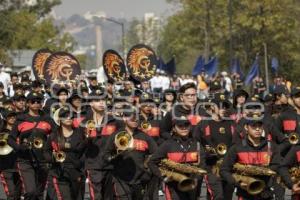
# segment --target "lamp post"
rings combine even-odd
[[[125,36],[124,27],[124,23],[123,23],[111,18],[109,18],[102,16],[101,18],[116,24],[120,25],[122,30],[122,52],[123,50],[122,54],[124,59],[125,59]]]

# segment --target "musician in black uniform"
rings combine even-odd
[[[224,159],[220,172],[221,177],[225,179],[228,183],[237,187],[237,195],[240,200],[273,199],[274,195],[271,188],[273,187],[275,179],[271,176],[263,175],[254,178],[258,178],[263,180],[266,186],[263,191],[257,194],[249,194],[246,190],[242,189],[246,187],[247,183],[242,181],[237,182],[234,178],[232,174],[234,173],[233,168],[234,164],[237,163],[244,165],[252,165],[260,167],[265,167],[272,170],[276,172],[278,168],[281,161],[281,157],[276,144],[271,141],[268,134],[263,137],[263,124],[262,117],[255,114],[250,114],[245,124],[246,136],[241,143],[236,144],[230,148]]]
[[[85,163],[84,170],[85,168],[86,175],[89,181],[89,191],[91,200],[95,200],[110,199],[112,194],[111,189],[111,179],[109,175],[109,167],[105,166],[102,158],[102,154],[106,143],[109,136],[117,130],[117,124],[114,118],[106,113],[106,102],[105,100],[106,96],[102,90],[93,90],[95,91],[89,95],[89,101],[90,109],[88,110],[86,115],[80,124],[81,129],[81,133],[85,135],[88,142],[83,158]]]
[[[182,86],[179,90],[179,103],[175,104],[174,105],[172,110],[166,113],[161,122],[161,129],[162,137],[166,139],[170,137],[171,136],[170,134],[173,126],[172,122],[175,116],[177,118],[183,116],[189,119],[193,128],[195,126],[201,121],[202,116],[204,112],[202,109],[197,107],[197,88],[195,84],[193,83],[187,83]]]
[[[235,126],[234,121],[229,118],[229,112],[231,107],[231,103],[226,99],[224,94],[220,93],[217,93],[211,103],[212,108],[211,119],[201,121],[198,126],[194,129],[193,136],[206,148],[207,156],[206,163],[212,172],[213,173],[208,174],[206,181],[208,192],[208,199],[212,198],[215,199],[232,199],[233,187],[219,177],[219,169],[223,159],[228,149],[232,146],[236,139]]]
[[[281,178],[286,186],[291,190],[292,190],[292,199],[295,200],[299,200],[300,198],[300,191],[299,178],[298,176],[296,180],[293,180],[291,175],[289,171],[294,167],[295,168],[299,170],[300,158],[300,144],[298,140],[298,143],[291,148],[290,150],[283,159],[283,160],[280,166],[279,171]]]
[[[43,155],[43,148],[45,148],[45,144],[48,136],[51,132],[52,127],[53,123],[49,116],[45,115],[41,110],[43,97],[39,94],[32,91],[27,97],[28,108],[28,112],[22,115],[17,116],[17,120],[11,132],[9,140],[9,145],[13,147],[16,152],[17,150],[17,167],[20,177],[23,195],[25,200],[30,200],[43,199],[43,192],[46,185],[47,179],[48,169],[48,165]]]
[[[54,119],[57,122],[58,126],[52,133],[48,139],[47,142],[44,154],[47,161],[52,164],[48,176],[48,183],[47,192],[50,199],[55,200],[78,200],[83,199],[83,194],[81,194],[81,180],[83,176],[83,172],[81,170],[83,164],[80,159],[83,153],[86,143],[83,137],[78,128],[74,128],[72,125],[73,123],[71,110],[67,107],[61,107],[58,111],[58,118]]]
[[[0,151],[0,176],[1,180],[7,199],[8,200],[16,200],[20,199],[21,195],[19,177],[16,170],[16,160],[17,156],[16,154],[10,146],[1,146]],[[3,114],[2,112],[3,118],[3,124],[1,128],[0,138],[4,141],[7,141],[9,135],[16,120],[16,112],[12,110],[4,110]]]
[[[153,154],[157,146],[154,140],[149,136],[142,132],[138,128],[138,114],[135,108],[127,105],[124,109],[123,118],[124,124],[125,126],[115,133],[111,135],[107,142],[104,153],[104,159],[113,167],[112,172],[114,188],[114,199],[142,200],[147,198],[152,199],[150,196],[152,195],[157,196],[148,188],[147,187],[152,177],[151,173],[146,169],[144,164],[147,158],[152,154]],[[128,140],[128,146],[123,149],[121,141],[119,147],[116,142],[117,136],[120,132],[123,132]]]
[[[162,159],[168,159],[173,161],[177,163],[190,164],[197,167],[201,167],[202,169],[206,169],[205,158],[204,150],[201,144],[192,138],[190,121],[183,117],[173,121],[172,136],[161,145],[155,152],[151,158],[149,162],[149,167],[154,174],[162,179],[166,179],[158,169]],[[194,189],[192,187],[190,191],[180,191],[177,187],[177,182],[170,180],[169,181],[165,180],[165,195],[167,200],[177,200],[181,199],[188,200],[195,200],[200,197],[198,192],[196,188],[200,189],[201,185],[197,185]],[[202,179],[202,177],[190,177],[197,179]]]

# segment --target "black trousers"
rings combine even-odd
[[[90,197],[91,200],[109,200],[113,198],[112,181],[110,171],[97,170],[93,169],[91,170],[87,170],[86,172],[86,176],[88,180],[89,191]]]
[[[168,183],[164,183],[164,187],[165,199],[168,200],[196,200],[197,198],[197,190],[195,189],[190,191],[184,192],[178,190],[177,186],[177,182],[172,182]]]
[[[127,183],[121,180],[114,177],[113,178],[113,186],[114,200],[143,200],[148,199],[148,196],[146,194],[146,185],[141,184],[133,185]]]
[[[32,163],[28,161],[17,161],[17,168],[20,176],[22,192],[24,197],[24,200],[43,200],[44,198],[44,191],[46,186],[48,173],[48,166],[47,164],[43,164],[35,165]]]
[[[205,176],[205,180],[207,187],[207,199],[210,200],[225,200],[232,199],[234,190],[234,186],[229,184],[221,179],[221,178],[213,174],[209,174]]]
[[[1,182],[3,186],[5,194],[6,194],[7,198],[7,200],[19,200],[21,196],[21,193],[19,179],[18,173],[15,172],[10,169],[11,170],[2,170],[0,173]]]
[[[81,188],[81,179],[73,180],[68,179],[64,178],[60,178],[53,176],[49,176],[48,181],[47,189],[47,193],[50,199],[53,200],[78,200],[82,199]]]

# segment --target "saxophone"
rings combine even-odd
[[[162,175],[173,181],[178,182],[177,186],[179,190],[184,192],[195,189],[197,185],[197,181],[193,178],[189,178],[186,174],[191,174],[203,176],[203,175],[207,174],[207,171],[192,165],[179,163],[173,161],[168,159],[163,159],[161,161],[159,169]]]
[[[207,171],[198,167],[187,164],[184,164],[178,163],[168,159],[163,159],[161,162],[161,166],[174,170],[181,173],[188,174],[192,174],[202,176],[208,173],[207,172]]]
[[[253,176],[275,176],[276,172],[266,167],[262,166],[246,165],[238,163],[234,164],[233,169],[236,173],[233,173],[233,178],[234,178],[236,182],[240,183],[241,182],[245,183],[246,185],[242,187],[241,188],[245,190],[250,194],[252,195],[256,195],[260,193],[264,190],[265,186],[265,182],[262,180],[252,177]]]

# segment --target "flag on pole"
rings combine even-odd
[[[204,68],[206,72],[209,76],[212,76],[217,72],[218,68],[218,61],[217,57],[213,57],[208,63],[204,65]]]
[[[192,74],[194,76],[196,76],[201,73],[202,70],[204,70],[204,66],[205,62],[204,58],[201,56],[199,56],[193,69]]]
[[[242,71],[240,66],[240,62],[238,58],[235,58],[232,63],[231,69],[231,73],[234,74],[234,73],[239,74],[241,79],[243,79],[244,75]]]
[[[171,57],[173,58],[167,63],[166,63],[164,71],[168,72],[167,73],[167,74],[172,75],[176,73],[176,68],[175,57]]]
[[[249,85],[255,77],[259,75],[259,60],[258,55],[255,59],[254,63],[253,63],[249,72],[247,76],[246,77],[245,81],[245,85]]]

